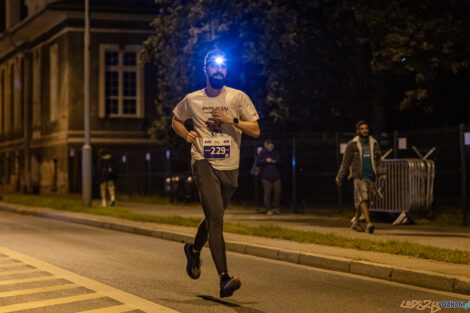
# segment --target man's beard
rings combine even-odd
[[[209,77],[209,82],[212,88],[217,89],[221,89],[225,84],[225,80],[226,82],[225,76],[217,73]],[[215,78],[216,75],[220,75],[223,77],[221,78]]]
[[[369,138],[369,134],[365,135],[359,134],[360,138],[366,140]]]

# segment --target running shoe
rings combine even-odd
[[[352,222],[351,229],[352,229],[358,232],[364,232],[364,230],[360,225],[359,223],[355,222],[353,224]]]
[[[240,288],[241,284],[240,279],[236,276],[231,277],[226,274],[221,277],[220,288],[220,296],[221,298],[228,297],[232,296],[234,291],[235,291]]]
[[[266,213],[266,215],[270,216],[274,214],[272,210],[268,210]]]
[[[374,232],[375,228],[374,224],[370,223],[367,225],[367,231],[371,234]]]
[[[188,275],[193,279],[197,279],[201,276],[201,271],[200,266],[201,268],[202,261],[200,257],[200,253],[194,253],[193,250],[193,245],[188,243],[186,243],[184,247],[184,251],[187,258],[187,263],[186,270]]]

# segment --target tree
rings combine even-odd
[[[470,27],[468,19],[469,6],[468,1],[460,0],[442,1],[444,0],[412,1],[398,0],[373,2],[360,0],[361,1],[345,1],[339,6],[335,6],[333,16],[339,16],[337,12],[350,12],[353,18],[353,22],[360,35],[356,38],[364,43],[370,53],[370,100],[372,119],[378,121],[384,128],[388,114],[395,113],[396,117],[411,116],[415,124],[418,116],[432,116],[436,120],[443,117],[435,112],[445,107],[451,98],[455,97],[454,92],[448,90],[448,94],[443,95],[442,91],[449,77],[455,78],[468,71],[469,41],[467,29]],[[333,19],[331,25],[340,25],[341,18]],[[390,125],[400,126],[400,123],[389,121]],[[464,102],[469,100],[461,97],[458,101]],[[341,32],[348,37],[352,32]],[[415,112],[410,116],[406,112]],[[407,128],[411,125],[401,124]]]
[[[260,0],[256,1],[188,0],[156,0],[161,10],[154,22],[155,32],[145,44],[147,59],[156,63],[158,73],[156,106],[160,117],[153,126],[153,134],[168,144],[182,141],[169,140],[175,135],[169,132],[170,113],[175,104],[187,93],[202,87],[206,83],[202,74],[202,61],[205,53],[215,46],[228,52],[230,85],[249,93],[261,115],[265,129],[273,126],[294,131],[300,130],[321,131],[350,129],[358,119],[370,119],[373,129],[380,131],[400,126],[409,127],[406,122],[395,122],[403,117],[429,116],[430,126],[445,108],[443,99],[452,99],[456,86],[465,86],[469,79],[468,70],[469,41],[466,31],[469,27],[466,15],[469,6],[465,0],[425,0],[413,2],[402,0],[377,1],[355,0]],[[468,91],[453,102],[459,103],[470,99]]]

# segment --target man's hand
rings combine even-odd
[[[212,118],[208,120],[221,123],[229,124],[233,123],[233,118],[228,116],[221,108],[217,108],[213,110],[212,109],[211,115],[212,113]]]
[[[209,130],[213,132],[215,132],[219,130],[221,123],[216,121],[212,118],[208,118],[210,119],[206,121],[206,125]]]
[[[189,143],[193,143],[197,140],[196,139],[199,135],[194,131],[189,131],[186,136],[185,140],[187,140],[185,141]]]
[[[272,163],[273,161],[273,159],[272,159],[268,157],[267,159],[266,157],[266,162],[268,163]]]
[[[380,182],[381,181],[385,181],[387,178],[387,176],[385,174],[379,177]]]
[[[337,176],[335,180],[337,185],[337,186],[341,186],[342,184],[342,179],[341,179],[338,177]]]

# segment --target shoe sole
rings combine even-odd
[[[371,234],[374,232],[375,228],[376,227],[372,225],[372,227],[371,225],[368,229],[368,232]]]
[[[195,280],[199,278],[201,273],[199,268],[194,274],[190,265],[191,255],[191,251],[188,249],[191,249],[191,245],[189,244],[185,244],[184,249],[185,254],[187,259],[187,262],[186,271],[189,277]]]
[[[234,291],[238,290],[241,286],[241,283],[238,277],[236,276],[235,276],[221,289],[220,293],[220,297],[222,298],[229,297],[233,295]]]

